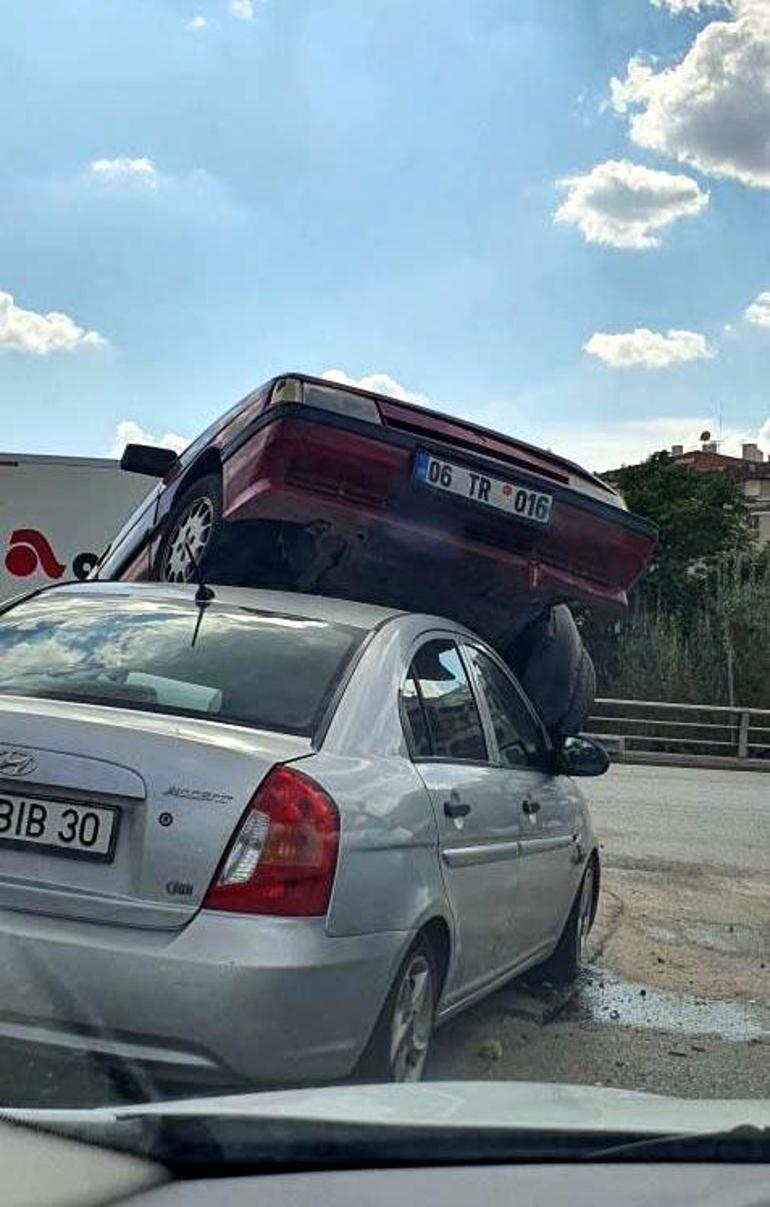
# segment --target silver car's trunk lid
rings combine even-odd
[[[115,810],[113,847],[99,855],[25,844],[23,824],[20,837],[0,834],[0,907],[110,924],[172,929],[183,926],[198,910],[227,845],[257,787],[273,765],[310,754],[310,740],[210,721],[158,715],[109,707],[17,697],[0,698],[0,802],[13,801],[14,826],[18,826],[19,801],[44,805],[66,835],[82,814],[76,807]],[[65,815],[62,811],[74,805],[77,811]],[[0,815],[10,811],[0,803]]]

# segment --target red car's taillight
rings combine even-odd
[[[339,841],[339,813],[333,801],[323,789],[307,776],[291,767],[281,766],[270,772],[258,790],[227,851],[203,904],[206,909],[285,916],[316,916],[325,914],[328,907],[337,860]]]
[[[290,377],[276,381],[272,389],[268,405],[272,406],[290,403],[297,403],[365,422],[382,425],[382,419],[375,399],[343,384],[337,384],[331,379],[328,384],[308,381]]]

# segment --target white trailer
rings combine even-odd
[[[148,478],[121,470],[117,460],[0,453],[0,601],[42,586],[69,580],[85,578],[108,543],[135,507],[155,484]]]

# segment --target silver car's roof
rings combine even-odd
[[[316,595],[211,584],[214,591],[216,603],[347,625],[370,630],[387,620],[406,614],[394,609]],[[146,598],[194,601],[196,584],[180,584],[94,581],[64,584],[46,589],[44,594],[99,595],[140,596]]]

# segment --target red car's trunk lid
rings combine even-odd
[[[433,438],[479,455],[493,457],[509,466],[540,474],[547,480],[565,485],[622,507],[622,501],[614,490],[595,475],[560,457],[501,434],[489,431],[472,423],[404,403],[378,398],[377,404],[384,423],[387,427],[429,440]]]

